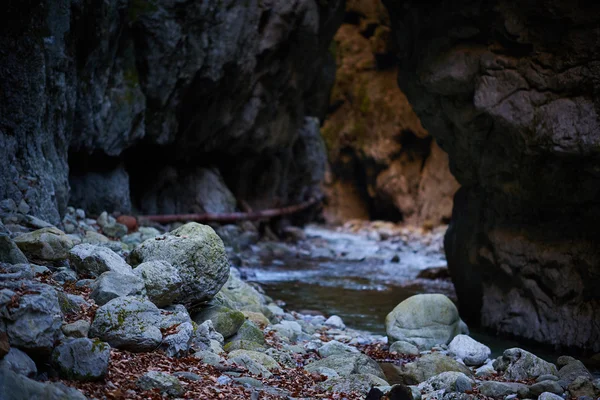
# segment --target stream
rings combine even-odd
[[[356,222],[339,228],[311,225],[305,227],[302,239],[292,243],[264,242],[251,246],[251,250],[242,255],[241,272],[249,281],[259,283],[270,297],[283,302],[287,308],[302,313],[320,313],[327,316],[339,315],[348,327],[385,336],[385,316],[400,302],[413,295],[423,293],[442,293],[456,301],[453,285],[447,273],[447,265],[443,249],[443,237],[447,227],[442,227],[426,232],[382,222]],[[524,344],[516,341],[472,330],[471,336],[489,346],[494,357],[500,356],[505,348],[520,347],[533,352],[541,357],[554,362],[559,355],[545,347]]]
[[[258,250],[261,259],[259,263],[252,262],[242,267],[241,271],[251,281],[259,283],[272,298],[284,301],[288,308],[302,312],[318,312],[328,315],[338,315],[352,328],[385,335],[385,316],[401,301],[415,294],[441,292],[455,300],[454,289],[449,279],[425,279],[417,277],[422,271],[446,266],[442,245],[444,229],[421,235],[412,233],[407,230],[363,229],[356,232],[349,232],[316,225],[305,227],[306,239],[296,244],[280,244],[272,243]]]

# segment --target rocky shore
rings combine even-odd
[[[387,337],[350,329],[339,316],[306,315],[282,308],[257,286],[244,281],[229,260],[241,252],[230,244],[259,241],[259,234],[251,224],[212,227],[195,223],[139,228],[133,219],[102,214],[97,218],[88,218],[83,210],[69,208],[59,228],[28,214],[9,201],[0,202],[0,399],[158,399],[162,398],[221,399],[425,399],[592,399],[600,396],[600,383],[579,360],[564,355],[553,364],[519,348],[506,349],[501,357],[491,360],[489,347],[472,339],[453,302],[442,294],[424,294],[411,297],[391,310],[386,320]]]

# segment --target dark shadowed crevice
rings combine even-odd
[[[361,14],[355,11],[347,11],[345,14],[343,22],[344,23],[346,24],[359,25],[361,20],[362,16]]]

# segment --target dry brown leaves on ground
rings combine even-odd
[[[172,358],[159,351],[148,353],[133,353],[112,349],[108,374],[103,381],[87,383],[68,381],[61,381],[70,386],[80,389],[86,396],[100,399],[119,400],[129,399],[136,400],[149,399],[153,400],[164,399],[158,391],[143,391],[136,387],[136,383],[139,377],[152,370],[168,373],[187,372],[198,375],[201,380],[195,381],[184,378],[179,378],[186,391],[182,397],[186,399],[227,399],[238,400],[251,398],[252,392],[257,390],[246,388],[234,382],[223,385],[217,384],[217,378],[223,374],[214,367],[204,364],[194,357]],[[282,367],[270,378],[266,379],[247,373],[243,374],[259,380],[266,386],[287,391],[295,397],[322,399],[341,399],[354,400],[363,399],[361,395],[355,393],[347,394],[334,394],[320,390],[316,385],[324,379],[319,375],[311,374],[299,367],[294,369]],[[258,399],[279,399],[283,397],[261,391]]]
[[[360,351],[376,361],[380,363],[392,363],[398,365],[402,365],[413,361],[418,357],[389,351],[389,345],[381,343],[376,343],[378,344],[360,345],[356,346]]]

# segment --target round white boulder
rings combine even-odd
[[[386,330],[390,343],[398,341],[406,341],[416,346],[421,350],[428,350],[432,347],[441,344],[447,344],[457,335],[461,332],[461,321],[456,306],[449,298],[441,294],[421,294],[410,297],[399,304],[386,316]]]

